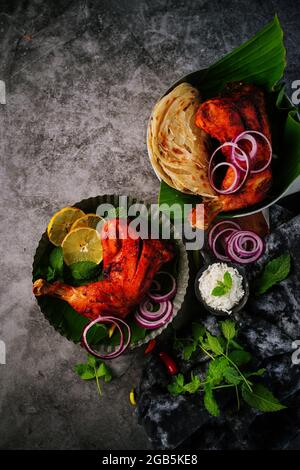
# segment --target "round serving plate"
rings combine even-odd
[[[79,344],[83,329],[91,321],[80,315],[67,303],[59,299],[46,296],[36,298],[41,311],[56,331],[69,340]],[[159,328],[154,330],[147,330],[145,337],[131,344],[130,349],[138,347],[159,336],[165,328],[171,324],[179,311],[183,303],[187,288],[189,279],[189,269],[188,258],[185,247],[182,241],[176,233],[173,225],[171,225],[170,233],[176,249],[175,269],[176,273],[177,290],[176,295],[173,300],[173,314],[171,319],[166,324]],[[78,207],[86,213],[95,213],[100,204],[111,204],[114,208],[119,207],[120,197],[124,203],[126,198],[128,207],[134,204],[144,204],[149,209],[150,203],[144,203],[128,196],[107,195],[88,198],[72,205]],[[51,251],[54,247],[49,240],[46,231],[42,236],[39,243],[34,257],[33,268],[33,281],[36,280],[39,267],[43,264],[43,260],[47,260]],[[97,345],[99,352],[113,352],[116,346],[99,342]],[[161,224],[163,215],[157,211],[151,213],[159,218]]]
[[[300,191],[300,176],[295,179],[288,187],[283,187],[280,185],[281,179],[280,165],[277,165],[277,168],[273,168],[275,177],[278,175],[276,179],[277,183],[277,186],[271,189],[270,194],[261,202],[250,207],[244,208],[237,210],[219,214],[219,217],[233,218],[251,215],[266,209],[280,200],[285,197]],[[172,84],[158,100],[155,105],[165,96],[169,93],[176,87],[182,83],[186,82],[197,88],[198,88],[201,93],[201,83],[205,82],[205,77],[209,69],[201,69],[184,76]],[[150,121],[152,113],[152,111],[148,121],[147,132],[147,150],[151,165],[160,182],[161,178],[151,163],[152,154],[148,144],[148,137]],[[289,97],[285,93],[284,97],[287,107],[293,105]],[[281,159],[283,165],[287,164],[286,158]],[[298,111],[298,118],[300,122],[300,116]],[[199,195],[199,200],[202,198]]]

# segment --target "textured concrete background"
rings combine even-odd
[[[124,363],[114,366],[124,375],[104,388],[104,396],[100,402],[94,384],[80,381],[73,372],[73,365],[85,358],[84,353],[53,330],[40,313],[31,292],[31,263],[38,241],[50,217],[57,209],[93,195],[108,193],[127,193],[155,199],[158,189],[158,183],[148,161],[145,141],[146,123],[152,106],[163,91],[182,75],[208,65],[251,36],[277,12],[284,28],[288,53],[287,82],[299,79],[300,10],[298,1],[195,1],[128,1],[17,0],[0,2],[0,79],[5,80],[7,89],[7,105],[0,105],[1,200],[0,217],[1,248],[0,337],[7,344],[7,365],[0,365],[0,448],[75,448],[130,449],[145,448],[149,445],[128,401],[129,388],[138,382],[143,358],[139,353],[131,356],[128,369],[124,371]]]

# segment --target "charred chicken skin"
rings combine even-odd
[[[74,287],[57,281],[51,284],[42,279],[38,279],[33,286],[33,292],[35,296],[51,295],[67,302],[80,314],[92,319],[105,315],[112,314],[123,319],[131,312],[133,308],[141,302],[149,289],[154,276],[163,264],[169,261],[174,257],[173,246],[160,240],[147,239],[143,240],[139,238],[135,230],[131,229],[126,219],[114,219],[107,222],[104,226],[101,234],[103,250],[103,280],[78,287]]]
[[[229,84],[220,97],[207,100],[200,105],[195,118],[195,124],[221,143],[233,141],[242,131],[253,130],[263,133],[271,141],[271,133],[267,115],[265,99],[263,90],[254,85],[239,82]],[[203,206],[192,212],[190,217],[192,225],[202,229],[206,229],[219,212],[229,211],[253,205],[263,200],[271,186],[272,174],[270,166],[260,173],[250,174],[242,188],[234,194],[220,195],[209,200],[204,200]],[[268,160],[269,152],[267,144],[263,139],[259,139],[256,160],[256,165],[261,168]],[[228,189],[233,182],[234,174],[232,169],[229,167],[222,182],[222,189]],[[227,161],[230,161],[230,154],[233,149],[224,146],[223,151]],[[250,142],[244,141],[239,141],[239,146],[246,152]]]

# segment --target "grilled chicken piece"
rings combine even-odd
[[[242,132],[248,130],[255,130],[261,132],[271,141],[270,127],[268,121],[264,93],[261,89],[254,85],[241,83],[230,83],[220,97],[208,100],[201,104],[196,114],[196,125],[222,143],[234,140]],[[193,211],[190,216],[191,224],[205,230],[219,212],[229,211],[253,205],[263,200],[271,186],[272,176],[271,168],[269,167],[262,172],[250,175],[244,185],[236,194],[220,195],[216,198],[209,200],[204,200],[204,207]],[[257,169],[267,162],[269,155],[269,149],[266,142],[258,138],[258,149],[256,159]],[[232,184],[234,175],[233,170],[229,167],[222,182],[222,189],[226,189]],[[222,149],[227,161],[230,161],[231,147],[226,147]],[[249,141],[240,141],[239,146],[245,151],[249,150]]]
[[[141,240],[135,231],[131,229],[125,219],[115,219],[107,222],[102,229],[103,259],[103,271],[104,279],[84,286],[75,287],[59,282],[49,283],[42,279],[37,280],[33,286],[33,293],[37,296],[48,295],[56,297],[66,301],[80,314],[92,319],[96,318],[100,315],[112,314],[118,317],[124,318],[131,312],[133,308],[141,302],[149,289],[154,276],[163,264],[171,260],[174,255],[173,247],[169,244],[159,240]]]

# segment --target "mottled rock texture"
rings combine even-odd
[[[0,2],[0,79],[6,82],[6,105],[0,105],[1,211],[0,217],[1,267],[0,337],[7,345],[7,364],[0,367],[0,448],[83,448],[122,449],[147,448],[148,441],[128,402],[128,393],[132,385],[138,383],[143,362],[142,351],[130,355],[127,365],[118,368],[119,379],[105,387],[103,398],[99,401],[94,384],[80,381],[73,372],[73,365],[84,358],[83,351],[57,334],[42,316],[31,293],[31,265],[36,246],[49,218],[57,209],[93,195],[109,193],[128,193],[155,200],[159,185],[148,161],[145,142],[146,124],[153,104],[170,84],[184,74],[208,65],[250,37],[278,12],[285,31],[288,54],[287,80],[289,95],[291,81],[299,78],[299,4],[294,1],[219,1],[191,0],[185,1],[47,0],[6,0]],[[197,308],[191,304],[187,311]]]

